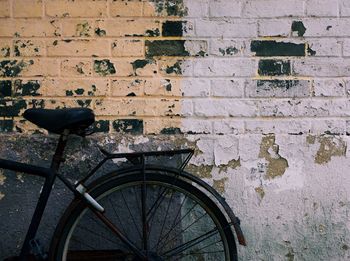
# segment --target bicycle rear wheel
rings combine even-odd
[[[170,175],[155,173],[146,169],[146,181],[138,170],[120,178],[113,176],[96,186],[89,192],[105,209],[104,215],[142,252],[148,256],[147,260],[158,260],[237,260],[235,240],[231,229],[225,217],[213,201],[197,188],[180,179],[176,179]],[[86,203],[80,200],[75,200],[66,211],[55,232],[50,252],[52,260],[139,260],[133,252],[87,207]]]

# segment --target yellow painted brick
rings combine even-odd
[[[92,61],[90,60],[84,60],[80,59],[76,60],[70,59],[66,59],[61,62],[61,76],[77,77],[78,76],[82,77],[91,76],[92,74]]]
[[[77,0],[73,1],[65,0],[50,0],[46,2],[46,15],[53,17],[107,17],[107,0]]]
[[[42,17],[43,11],[43,5],[42,0],[14,0],[13,3],[13,13],[14,17],[21,17],[25,18],[34,17]]]
[[[157,16],[156,9],[154,2],[149,1],[145,1],[143,4],[143,16],[148,17],[152,17]]]
[[[112,96],[119,97],[123,97],[134,94],[137,96],[143,96],[144,94],[144,87],[146,80],[144,79],[116,79],[118,80],[113,80],[111,84],[111,92]]]
[[[129,60],[120,59],[120,60],[97,59],[95,60],[94,61],[94,67],[93,65],[94,72],[96,76],[133,76],[133,67]]]
[[[181,104],[179,100],[159,99],[147,99],[143,100],[137,99],[105,99],[103,100],[97,100],[95,104],[95,111],[96,115],[113,116],[170,116],[179,115],[180,113]]]
[[[44,56],[45,54],[45,45],[44,41],[40,40],[14,40],[14,55],[17,56]]]
[[[0,70],[0,76],[7,77],[26,76],[24,77],[49,76],[59,76],[59,61],[55,59],[50,59],[44,58],[42,59],[18,59],[9,61],[7,60],[3,61],[3,66]]]
[[[135,60],[130,63],[133,65],[134,75],[137,76],[152,76],[157,75],[158,71],[157,61],[156,60],[148,59],[138,59],[140,60]]]
[[[63,36],[68,37],[86,37],[93,36],[94,34],[94,23],[93,21],[83,20],[63,20],[62,23]]]
[[[159,36],[160,30],[160,26],[159,21],[150,20],[142,19],[133,20],[127,19],[119,19],[117,20],[111,19],[107,20],[100,20],[96,22],[96,27],[95,31],[101,30],[105,31],[106,36]]]
[[[0,0],[0,17],[10,17],[10,5],[9,0]]]
[[[146,82],[144,90],[146,95],[155,96],[182,96],[181,87],[181,80],[175,79],[169,79],[159,78],[157,79],[153,79]]]
[[[11,48],[12,44],[10,40],[0,39],[0,57],[9,57],[11,54]]]
[[[76,97],[78,96],[82,97],[93,96],[106,96],[109,88],[109,79],[45,79],[42,84],[41,91],[47,96],[72,96]]]
[[[112,44],[112,54],[113,56],[122,57],[143,57],[144,55],[144,43],[142,40],[134,39],[128,40],[130,39],[117,39],[119,40],[115,40]]]
[[[45,108],[50,109],[69,108],[81,107],[88,108],[92,108],[92,105],[93,103],[91,98],[79,97],[80,98],[70,99],[49,99],[44,101],[45,107]]]
[[[16,19],[14,20],[7,20],[1,21],[0,26],[0,37],[41,37],[60,36],[61,30],[59,22],[55,20],[28,19]]]
[[[84,39],[74,40],[68,39],[66,40],[52,40],[48,41],[47,48],[47,55],[50,56],[108,56],[110,52],[110,46],[109,41],[105,39],[89,40],[82,40]]]
[[[143,2],[142,2],[138,0],[127,0],[129,1],[117,0],[119,1],[114,1],[110,3],[110,14],[111,16],[120,17],[138,17],[142,16],[142,14]]]
[[[166,128],[181,128],[181,119],[177,118],[173,119],[165,118],[153,118],[149,119],[144,119],[144,134],[159,134]]]

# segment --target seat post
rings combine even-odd
[[[62,134],[61,134],[54,154],[52,159],[51,166],[50,168],[55,172],[57,172],[60,164],[63,160],[64,149],[65,149],[68,139],[69,134],[69,130],[67,129],[65,129]]]

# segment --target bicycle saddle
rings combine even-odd
[[[24,118],[40,127],[57,134],[61,134],[65,129],[69,129],[71,133],[79,133],[94,123],[95,119],[94,114],[92,110],[87,108],[76,108],[54,109],[28,109],[24,112],[23,116]]]

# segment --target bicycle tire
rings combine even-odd
[[[185,181],[174,177],[174,173],[165,169],[159,170],[146,169],[145,182],[140,170],[127,170],[120,177],[113,173],[94,183],[88,193],[105,207],[110,208],[105,212],[116,223],[123,229],[123,233],[141,249],[143,244],[142,226],[138,226],[141,220],[135,220],[140,218],[133,215],[133,211],[141,210],[138,196],[142,185],[146,184],[148,195],[146,203],[149,207],[148,211],[153,215],[147,224],[148,242],[150,253],[150,260],[226,260],[233,261],[237,260],[237,252],[234,236],[225,216],[211,199],[197,188]],[[107,228],[101,233],[96,231],[103,228],[93,213],[88,208],[85,202],[76,198],[67,209],[60,221],[54,234],[50,250],[50,260],[138,260]],[[202,241],[179,252],[187,244],[212,232],[216,232]],[[161,199],[165,204],[153,207],[164,190],[167,195],[162,195]],[[102,249],[89,250],[92,242]],[[117,204],[124,202],[125,208],[116,210]],[[159,226],[149,225],[154,219],[158,220]],[[175,207],[175,218],[170,218],[169,211],[174,211]],[[169,237],[173,238],[176,234],[174,242],[169,243]],[[169,224],[179,226],[169,228]],[[132,210],[128,203],[134,204]],[[192,222],[193,217],[200,217]],[[184,212],[185,207],[190,213]],[[204,216],[209,218],[201,221]],[[190,224],[185,224],[184,218]],[[154,199],[152,195],[158,195]],[[78,250],[80,246],[84,250]],[[133,195],[134,201],[130,200]],[[177,218],[182,215],[181,219]]]

